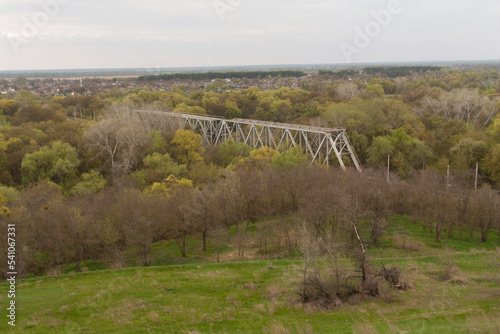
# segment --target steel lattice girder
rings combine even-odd
[[[318,127],[245,119],[233,119],[229,120],[220,118],[170,112],[147,110],[134,110],[138,118],[145,122],[148,128],[153,130],[179,128],[188,128],[201,133],[204,145],[215,145],[231,139],[255,148],[267,146],[279,151],[301,146],[312,163],[318,162],[322,164],[329,164],[331,154],[335,155],[342,169],[347,169],[341,156],[348,155],[358,171],[362,171],[356,155],[348,139],[345,129],[337,129]]]

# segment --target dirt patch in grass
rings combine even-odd
[[[110,320],[117,324],[122,325],[132,325],[132,320],[136,311],[146,309],[146,303],[141,299],[133,301],[125,301],[125,300],[120,303],[115,307],[110,308],[104,312],[101,318],[104,320]]]
[[[424,244],[424,243],[415,239],[407,235],[398,234],[394,234],[391,238],[393,243],[394,248],[414,252],[419,252],[425,249],[426,248]]]

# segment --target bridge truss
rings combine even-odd
[[[150,130],[158,130],[163,131],[167,130],[174,131],[179,128],[186,128],[201,133],[204,145],[216,145],[230,139],[247,145],[256,148],[267,146],[279,151],[287,150],[293,147],[301,147],[312,163],[330,164],[330,160],[336,158],[341,168],[346,169],[344,156],[348,157],[358,171],[362,171],[356,155],[348,139],[345,129],[337,129],[307,126],[246,119],[226,119],[196,115],[148,110],[138,110],[134,112],[139,119],[143,121]]]

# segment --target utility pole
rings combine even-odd
[[[448,189],[450,186],[449,180],[450,176],[450,166],[448,163],[447,170],[447,179],[446,188],[448,192]]]
[[[388,156],[387,171],[387,183],[389,183],[390,179],[390,153]]]
[[[478,181],[478,168],[479,164],[477,161],[476,167],[475,182],[475,191],[477,191]]]

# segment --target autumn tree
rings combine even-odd
[[[187,171],[186,165],[178,165],[168,153],[162,154],[156,152],[143,159],[144,168],[135,172],[132,177],[140,187],[143,188],[156,182],[160,182],[171,175],[178,177],[184,175]]]
[[[174,158],[180,163],[185,165],[189,167],[192,164],[203,160],[202,155],[204,151],[202,144],[202,140],[201,135],[191,131],[182,129],[178,129],[175,133],[174,137],[172,141],[172,149]]]
[[[0,99],[0,113],[1,115],[12,116],[16,113],[19,107],[19,106],[14,100],[4,99]]]

